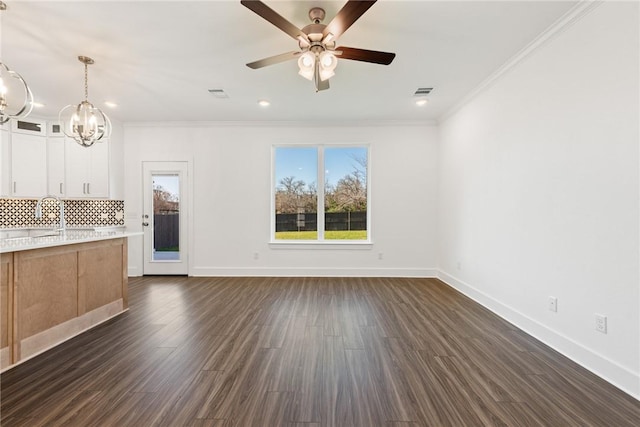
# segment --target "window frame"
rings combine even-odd
[[[367,143],[321,144],[286,144],[273,144],[271,148],[271,154],[270,229],[269,246],[273,248],[295,249],[306,248],[335,249],[352,249],[357,248],[370,249],[373,243],[372,238],[371,207],[371,145]],[[367,198],[367,239],[353,240],[325,239],[325,160],[324,151],[328,148],[365,148],[367,155],[366,182]],[[276,225],[275,205],[276,187],[276,149],[281,148],[312,148],[317,149],[317,226],[318,240],[275,239]]]

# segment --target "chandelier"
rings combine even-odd
[[[33,108],[33,94],[25,81],[19,74],[11,70],[2,62],[0,62],[0,124],[5,123],[11,118],[16,119],[23,118],[29,115]],[[6,4],[0,0],[0,11],[6,10]]]
[[[78,60],[83,63],[85,68],[84,77],[84,83],[85,96],[84,101],[76,105],[68,105],[61,110],[59,114],[59,121],[64,134],[68,137],[73,139],[79,144],[85,147],[90,147],[96,142],[101,142],[109,137],[111,132],[111,123],[109,119],[103,112],[88,101],[88,65],[93,64],[94,59],[84,56],[78,56]]]
[[[0,123],[6,123],[10,118],[17,119],[23,118],[29,115],[33,108],[33,95],[30,89],[22,77],[17,73],[9,69],[4,63],[0,62]]]

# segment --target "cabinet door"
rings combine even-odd
[[[54,137],[56,138],[48,138],[47,142],[48,166],[48,194],[60,197],[65,196],[65,149],[64,138]]]
[[[10,168],[11,164],[10,151],[10,136],[9,132],[3,129],[0,129],[0,196],[5,197],[11,197],[11,179]]]
[[[69,139],[65,139],[65,180],[66,190],[65,188],[66,197],[73,198],[79,198],[88,197],[86,193],[87,173],[90,153],[88,151],[92,147],[82,147],[74,141]]]
[[[109,198],[109,141],[105,141],[101,143],[96,143],[87,149],[90,151],[90,167],[88,172],[87,189],[87,196],[90,197]]]
[[[13,346],[12,334],[13,330],[13,253],[4,253],[0,255],[1,272],[0,279],[0,368],[5,368],[11,364],[11,350]]]
[[[66,197],[93,198],[109,198],[109,145],[108,141],[97,143],[89,147],[85,147],[81,146],[72,140],[66,139],[65,145],[66,193]]]
[[[12,194],[16,197],[40,197],[46,194],[47,188],[47,161],[46,138],[40,136],[15,133],[11,135],[11,176]]]

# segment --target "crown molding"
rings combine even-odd
[[[436,126],[438,123],[434,120],[412,121],[395,120],[383,121],[323,121],[320,123],[316,121],[245,121],[237,120],[239,121],[179,121],[159,122],[155,121],[147,122],[127,122],[123,123],[123,128],[160,127],[167,127],[171,128],[178,127],[202,128],[215,127],[288,127],[303,127],[316,128],[320,127],[324,128],[329,127],[387,127],[400,126],[405,127],[410,126],[415,127]]]
[[[546,44],[565,31],[605,1],[606,0],[582,0],[546,29],[533,40],[508,60],[475,88],[469,92],[466,96],[443,114],[436,121],[437,124],[441,124],[490,87],[505,74]]]

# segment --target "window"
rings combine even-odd
[[[278,146],[274,148],[273,164],[274,190],[273,237],[274,241],[317,241],[321,242],[368,241],[370,233],[368,226],[369,222],[368,171],[368,146]]]

